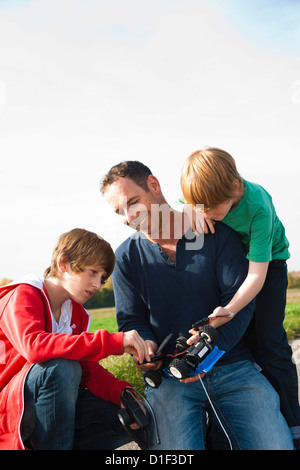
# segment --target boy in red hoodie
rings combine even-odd
[[[143,340],[135,331],[109,334],[106,330],[98,330],[93,334],[88,332],[90,317],[82,305],[100,288],[113,271],[115,260],[114,254],[109,244],[97,235],[82,229],[75,229],[61,236],[53,253],[50,267],[45,271],[43,280],[31,275],[0,288],[0,449],[24,449],[28,442],[35,449],[113,449],[131,440],[120,424],[117,415],[123,390],[131,384],[118,379],[99,364],[99,360],[111,355],[122,355],[125,351],[134,355],[141,362],[149,357]]]

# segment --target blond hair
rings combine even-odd
[[[232,156],[223,150],[216,148],[207,148],[207,149],[195,151],[188,157],[182,169],[181,176],[181,188],[186,202],[194,206],[200,204],[204,204],[204,211],[210,210],[218,205],[227,201],[237,196],[235,182],[238,181],[243,187],[243,181],[237,170],[235,162]]]
[[[107,274],[106,279],[110,276],[113,270],[115,262],[115,255],[109,243],[95,233],[83,229],[75,228],[68,232],[61,235],[55,248],[52,255],[51,264],[44,272],[44,278],[57,277],[58,271],[58,264],[60,260],[70,263],[70,267],[73,272],[77,274],[84,271],[86,266],[97,265],[105,270]]]

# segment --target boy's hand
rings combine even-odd
[[[137,358],[138,362],[142,363],[145,360],[150,361],[150,355],[149,357],[148,347],[145,341],[141,337],[136,330],[131,330],[123,333],[123,345],[124,351],[132,355]]]
[[[226,323],[230,321],[234,316],[234,314],[227,309],[219,306],[220,307],[215,308],[212,314],[207,318],[211,319],[209,323],[212,327],[217,328]]]
[[[211,233],[215,233],[215,227],[214,229],[215,221],[213,219],[205,218],[204,221],[204,232],[205,234],[209,233],[209,230]]]
[[[160,368],[162,364],[162,361],[160,361],[150,362],[145,364],[141,364],[136,357],[133,357],[133,359],[136,364],[137,368],[145,372],[149,370],[156,370]],[[147,343],[148,353],[150,358],[155,355],[157,349],[157,345],[154,341],[150,340],[145,340],[146,345]]]
[[[186,205],[183,207],[183,211],[188,220],[189,223],[193,231],[196,235],[197,236],[201,235],[202,233],[207,234],[210,232],[215,234],[214,224],[215,224],[214,220],[206,218],[204,213],[194,210],[190,205]]]

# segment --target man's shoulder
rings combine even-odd
[[[215,230],[215,235],[219,236],[221,238],[226,238],[229,236],[237,236],[237,233],[230,227],[221,221],[216,221],[214,226]]]
[[[124,240],[117,248],[115,252],[115,255],[117,259],[122,258],[128,256],[130,252],[137,250],[137,248],[141,245],[140,241],[144,238],[138,231],[131,236]]]
[[[236,231],[222,222],[220,221],[215,223],[215,232],[212,236],[214,240],[215,245],[217,249],[222,249],[228,247],[228,249],[232,249],[234,247],[238,248],[242,247],[242,243],[239,235],[237,231]]]

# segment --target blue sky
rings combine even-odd
[[[300,269],[300,249],[298,242],[300,211],[299,176],[300,63],[299,46],[300,3],[296,1],[238,0],[118,0],[92,1],[56,0],[0,1],[0,152],[1,156],[0,183],[1,217],[0,276],[15,279],[29,271],[41,274],[48,263],[53,246],[61,233],[76,226],[94,230],[109,240],[114,248],[132,232],[120,225],[99,194],[99,180],[112,165],[124,159],[138,159],[149,165],[161,182],[167,199],[173,206],[181,194],[179,182],[181,167],[185,158],[195,149],[210,145],[219,146],[232,153],[243,176],[264,186],[272,194],[279,216],[285,224],[291,247],[290,269]]]
[[[234,22],[235,28],[239,28],[250,40],[255,42],[261,46],[271,50],[286,49],[291,52],[300,53],[300,2],[297,0],[256,0],[252,1],[244,0],[230,0],[229,2],[225,0],[220,0],[220,4],[227,10],[229,18]]]

